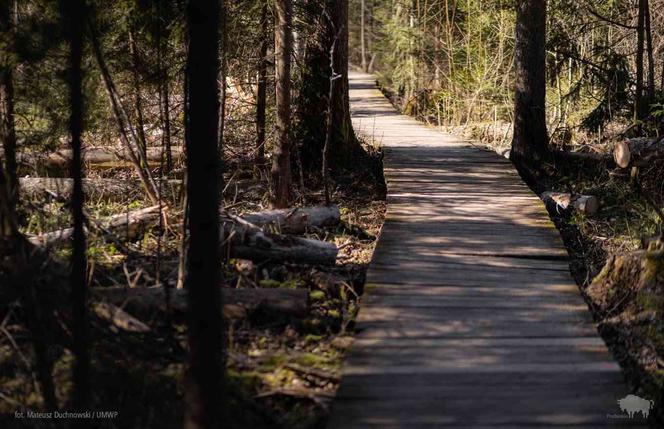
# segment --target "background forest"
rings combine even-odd
[[[381,83],[396,99],[406,113],[411,113],[430,123],[440,125],[457,125],[489,123],[501,129],[494,132],[504,144],[510,142],[503,125],[513,122],[513,63],[515,24],[516,19],[514,1],[461,0],[371,1],[356,1],[358,8],[352,8],[351,62],[378,75]],[[658,130],[652,120],[660,116],[664,40],[661,30],[663,17],[657,1],[552,1],[547,2],[546,68],[547,78],[547,124],[554,144],[601,143],[603,136],[610,137],[617,124],[629,123],[634,118],[633,101],[636,94],[642,92],[638,118],[648,126],[644,131],[656,134]],[[364,22],[360,13],[360,3],[364,4]],[[643,50],[637,50],[640,42]]]

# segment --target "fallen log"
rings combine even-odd
[[[101,168],[113,168],[123,166],[132,160],[131,159],[125,148],[109,148],[89,147],[82,150],[82,161],[90,166],[95,166]],[[61,149],[49,154],[30,152],[32,153],[21,153],[17,154],[17,161],[21,164],[33,167],[37,169],[63,169],[68,168],[71,161],[72,153],[70,149]],[[163,148],[159,147],[150,147],[146,149],[146,158],[148,162],[156,164],[162,161]],[[172,158],[177,159],[182,157],[184,153],[182,146],[171,147]]]
[[[664,158],[664,146],[661,142],[661,139],[656,140],[647,138],[634,138],[615,142],[613,150],[613,157],[616,164],[621,168],[626,168],[634,166],[639,167],[643,167],[648,165],[654,160],[660,158]]]
[[[123,227],[127,238],[131,239],[137,235],[147,223],[158,219],[160,210],[164,210],[168,207],[159,205],[112,216],[104,221],[99,221],[98,224],[102,229],[110,231],[116,231]],[[39,246],[52,246],[64,243],[73,237],[73,228],[65,228],[63,229],[39,235],[35,235],[28,237],[28,241],[34,245]]]
[[[245,317],[247,312],[261,309],[289,316],[300,317],[306,316],[309,310],[308,291],[303,289],[234,289],[222,288],[221,292],[224,305],[224,316],[233,319]],[[166,290],[162,287],[136,288],[114,287],[106,288],[90,288],[91,294],[93,298],[124,308],[128,311],[137,315],[146,315],[157,310],[164,311],[166,307]],[[187,311],[187,291],[183,289],[170,289],[170,307],[173,311],[182,313]]]
[[[553,205],[557,209],[567,210],[571,209],[590,215],[596,213],[599,208],[599,202],[596,196],[554,192],[543,192],[540,197],[547,204]]]
[[[313,228],[318,228],[337,225],[340,221],[340,212],[337,206],[332,205],[330,206],[319,206],[288,209],[270,210],[243,215],[242,218],[255,225],[262,227],[272,227],[277,231],[283,233],[292,233],[296,234],[305,232]]]
[[[611,167],[615,164],[611,154],[603,153],[578,152],[558,151],[554,151],[553,154],[557,161],[568,163],[575,163],[593,165],[604,163]]]
[[[291,236],[270,233],[243,219],[226,214],[222,229],[222,246],[227,249],[231,257],[250,260],[259,262],[269,260],[294,262],[306,264],[335,265],[338,252],[337,246],[333,243],[323,241]]]
[[[92,307],[95,314],[100,318],[110,323],[117,328],[127,332],[142,333],[150,332],[151,328],[122,309],[112,304],[105,302],[101,302],[99,303],[95,303]]]
[[[82,183],[83,185],[83,191],[87,199],[96,200],[102,199],[110,201],[114,201],[125,199],[133,194],[143,192],[139,181],[98,178],[84,178]],[[19,183],[21,195],[31,199],[36,199],[46,194],[67,200],[71,198],[73,187],[73,179],[67,178],[32,178],[28,177],[19,179]],[[162,194],[176,190],[181,185],[181,180],[164,180],[162,183]]]

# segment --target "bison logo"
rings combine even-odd
[[[654,401],[645,399],[635,395],[630,394],[623,398],[618,400],[617,402],[622,412],[626,412],[631,419],[634,415],[640,412],[644,418],[648,418],[650,411],[654,406]]]

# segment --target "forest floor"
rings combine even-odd
[[[310,311],[305,317],[287,316],[259,307],[229,321],[228,377],[230,409],[237,427],[266,428],[314,428],[322,425],[339,381],[342,357],[352,341],[353,322],[363,290],[364,277],[385,213],[385,192],[380,152],[368,148],[369,155],[352,170],[334,177],[332,202],[340,208],[342,222],[338,225],[307,232],[307,237],[334,242],[340,250],[336,265],[331,267],[284,263],[257,263],[232,258],[224,268],[226,287],[300,289],[308,292]],[[116,419],[100,422],[98,427],[181,427],[182,384],[187,353],[186,324],[183,316],[156,311],[152,315],[136,317],[150,328],[149,332],[125,332],[92,313],[91,343],[93,407],[98,410],[120,411]],[[92,229],[88,236],[90,287],[125,286],[138,288],[167,283],[174,287],[176,283],[182,211],[170,208],[167,226],[156,222],[125,244],[99,237]],[[0,417],[1,427],[41,427],[39,422],[12,418],[15,410],[39,410],[43,405],[31,363],[34,358],[20,305],[0,315]],[[227,163],[225,202],[228,212],[239,215],[265,208],[268,194],[267,175],[259,172],[251,161],[230,148],[233,158]],[[72,387],[71,375],[72,363],[70,323],[66,309],[55,314],[49,354],[54,363],[53,373],[60,407],[66,410]],[[43,199],[25,201],[21,208],[23,231],[28,234],[35,234],[69,225],[68,204],[46,195]],[[138,188],[113,202],[100,198],[88,202],[87,211],[93,219],[149,206],[149,202]],[[66,268],[70,252],[67,247],[52,250],[40,273],[40,281],[66,289]],[[297,189],[297,206],[322,205],[324,200],[320,178],[305,176],[306,190]],[[128,178],[132,174],[124,170],[90,170],[88,177]],[[181,207],[178,194],[174,192],[169,203],[170,207]]]
[[[615,274],[622,276],[622,283],[608,287],[601,281],[607,272],[602,270],[609,262],[647,251],[649,243],[660,234],[663,223],[654,207],[664,207],[664,160],[657,160],[639,171],[637,181],[625,170],[610,168],[603,164],[591,165],[556,165],[547,177],[542,177],[532,188],[538,195],[545,191],[568,192],[574,194],[593,195],[599,198],[600,210],[592,215],[549,207],[550,216],[559,230],[570,256],[570,270],[593,314],[599,331],[623,369],[630,387],[638,394],[655,401],[654,420],[659,424],[664,423],[664,320],[664,278],[655,278],[655,294],[645,294],[636,289],[642,269],[640,265],[630,266]],[[509,150],[510,139],[508,126],[487,123],[449,129],[476,141],[479,145],[503,155]],[[611,148],[608,139],[600,144],[593,144],[595,150],[610,152]],[[598,302],[612,303],[609,311],[602,311]],[[656,241],[657,245],[654,249],[661,248],[661,241]],[[551,144],[556,145],[555,134]],[[595,280],[596,285],[589,290]]]

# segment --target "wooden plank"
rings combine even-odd
[[[501,257],[455,254],[418,252],[417,254],[405,254],[399,251],[398,247],[381,246],[374,255],[374,266],[379,267],[383,264],[392,267],[396,261],[400,268],[420,270],[434,269],[439,270],[457,270],[472,271],[474,275],[486,272],[495,272],[499,270],[535,270],[535,272],[546,271],[557,271],[569,274],[569,268],[568,263],[554,260],[546,260],[512,257]]]

